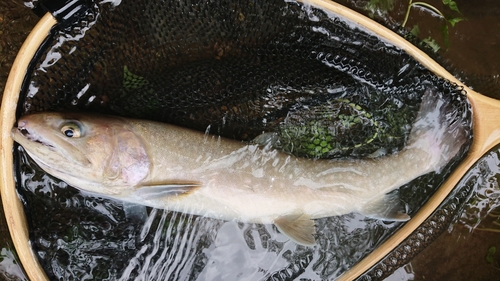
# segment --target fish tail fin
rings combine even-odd
[[[423,97],[417,117],[410,134],[408,142],[408,147],[421,149],[427,151],[431,157],[430,165],[430,169],[439,172],[459,151],[462,146],[467,140],[468,136],[466,128],[460,121],[461,120],[454,109],[450,100],[441,93],[428,88]]]

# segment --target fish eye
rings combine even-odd
[[[61,132],[64,133],[62,134],[69,138],[78,138],[82,136],[82,132],[79,125],[75,123],[72,122],[64,124],[61,128]]]

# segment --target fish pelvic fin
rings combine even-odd
[[[362,214],[368,217],[388,221],[408,221],[411,217],[402,210],[401,202],[399,198],[399,190],[386,194],[385,194],[370,201],[365,205],[361,211]]]
[[[162,197],[170,197],[175,196],[188,195],[192,192],[201,187],[201,184],[196,182],[167,182],[169,183],[149,184],[145,184],[138,187],[133,193],[134,195],[147,200]]]
[[[306,246],[312,246],[316,244],[316,241],[314,235],[316,232],[315,224],[309,215],[303,214],[293,214],[281,216],[275,220],[274,219],[274,224],[278,227],[279,231],[284,234],[297,243]]]

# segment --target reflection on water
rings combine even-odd
[[[54,279],[97,280],[147,280],[154,279],[175,280],[210,279],[233,280],[287,280],[300,277],[313,280],[334,278],[342,273],[376,247],[399,227],[401,223],[387,223],[370,219],[354,214],[317,220],[317,246],[313,248],[300,247],[287,239],[272,226],[226,222],[157,210],[149,210],[149,216],[129,215],[129,207],[117,202],[85,195],[42,173],[21,152],[21,191],[30,219],[30,228],[35,250],[48,274]],[[410,214],[414,213],[442,181],[430,175],[403,187],[401,193]],[[313,59],[325,59],[335,67],[343,67],[344,63],[335,64],[335,57],[322,54]],[[415,95],[414,88],[408,88],[402,83],[400,96]],[[404,75],[408,69],[404,64],[400,69]],[[385,83],[391,84],[393,78],[390,74]],[[70,93],[64,84],[65,94],[72,95],[80,92]],[[124,74],[119,71],[117,77],[121,78]],[[396,52],[395,57],[399,59],[400,53]],[[117,85],[122,87],[120,78]],[[56,95],[46,94],[51,98]]]
[[[23,281],[28,280],[24,273],[19,266],[20,262],[12,249],[8,248],[2,248],[0,251],[0,276],[7,280],[14,281]]]
[[[479,160],[462,179],[457,186],[429,218],[391,252],[376,265],[365,273],[360,280],[382,280],[387,276],[386,272],[390,272],[398,268],[409,266],[414,269],[405,274],[401,271],[391,278],[412,278],[413,272],[416,280],[423,280],[429,278],[433,280],[493,280],[491,276],[498,276],[496,264],[500,255],[496,255],[496,248],[500,246],[498,238],[499,227],[497,211],[500,205],[499,197],[500,192],[497,182],[497,175],[499,171],[499,145]],[[493,214],[493,222],[489,219],[481,220],[489,214]],[[400,262],[411,260],[411,265]]]
[[[344,272],[388,237],[402,223],[388,223],[353,214],[316,220],[318,245],[312,248],[300,246],[290,240],[271,225],[245,224],[232,221],[227,222],[172,212],[150,209],[146,217],[130,211],[131,207],[118,202],[85,195],[40,171],[22,152],[21,181],[25,187],[20,192],[29,207],[28,211],[30,228],[35,250],[48,274],[54,279],[97,280],[149,280],[153,279],[174,280],[208,280],[212,279],[227,280],[289,280],[294,277],[309,278],[313,280],[334,278]]]
[[[500,249],[500,243],[499,236],[500,228],[498,216],[500,204],[500,189],[498,183],[498,178],[500,174],[500,146],[497,146],[477,162],[464,177],[458,185],[457,190],[453,192],[444,204],[452,204],[463,190],[469,190],[463,204],[459,205],[454,219],[434,243],[413,259],[411,263],[415,271],[416,280],[431,278],[438,280],[495,280],[494,276],[498,276],[500,255],[497,250],[491,254],[490,249]]]
[[[395,272],[388,277],[383,280],[385,281],[408,281],[415,280],[415,274],[411,265],[412,264],[408,264],[394,271]]]
[[[476,168],[467,174],[462,181],[462,183],[473,185],[473,193],[467,204],[464,205],[464,209],[461,215],[455,225],[464,227],[471,232],[475,231],[487,230],[491,227],[495,227],[495,220],[498,221],[498,207],[500,207],[500,188],[498,182],[500,178],[500,166],[499,151],[493,151],[476,163]],[[497,221],[497,230],[500,230],[500,226]],[[493,220],[487,218],[489,214]]]
[[[195,280],[206,263],[207,258],[204,249],[211,245],[217,232],[220,222],[215,220],[207,219],[190,215],[153,209],[146,221],[143,225],[139,235],[136,240],[137,244],[137,251],[131,259],[118,280]]]

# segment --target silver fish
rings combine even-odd
[[[104,196],[138,204],[227,220],[235,219],[244,222],[275,224],[280,231],[298,243],[305,245],[315,245],[315,228],[313,219],[358,212],[370,217],[402,221],[409,220],[409,215],[393,209],[392,203],[396,201],[385,194],[422,175],[434,171],[439,171],[458,151],[467,138],[459,123],[445,118],[449,105],[431,90],[426,90],[419,112],[410,134],[407,146],[397,154],[371,159],[347,160],[317,160],[301,158],[278,151],[269,145],[243,143],[238,141],[222,138],[167,124],[102,115],[71,113],[41,113],[21,117],[12,132],[13,139],[21,145],[43,170],[77,188]]]

